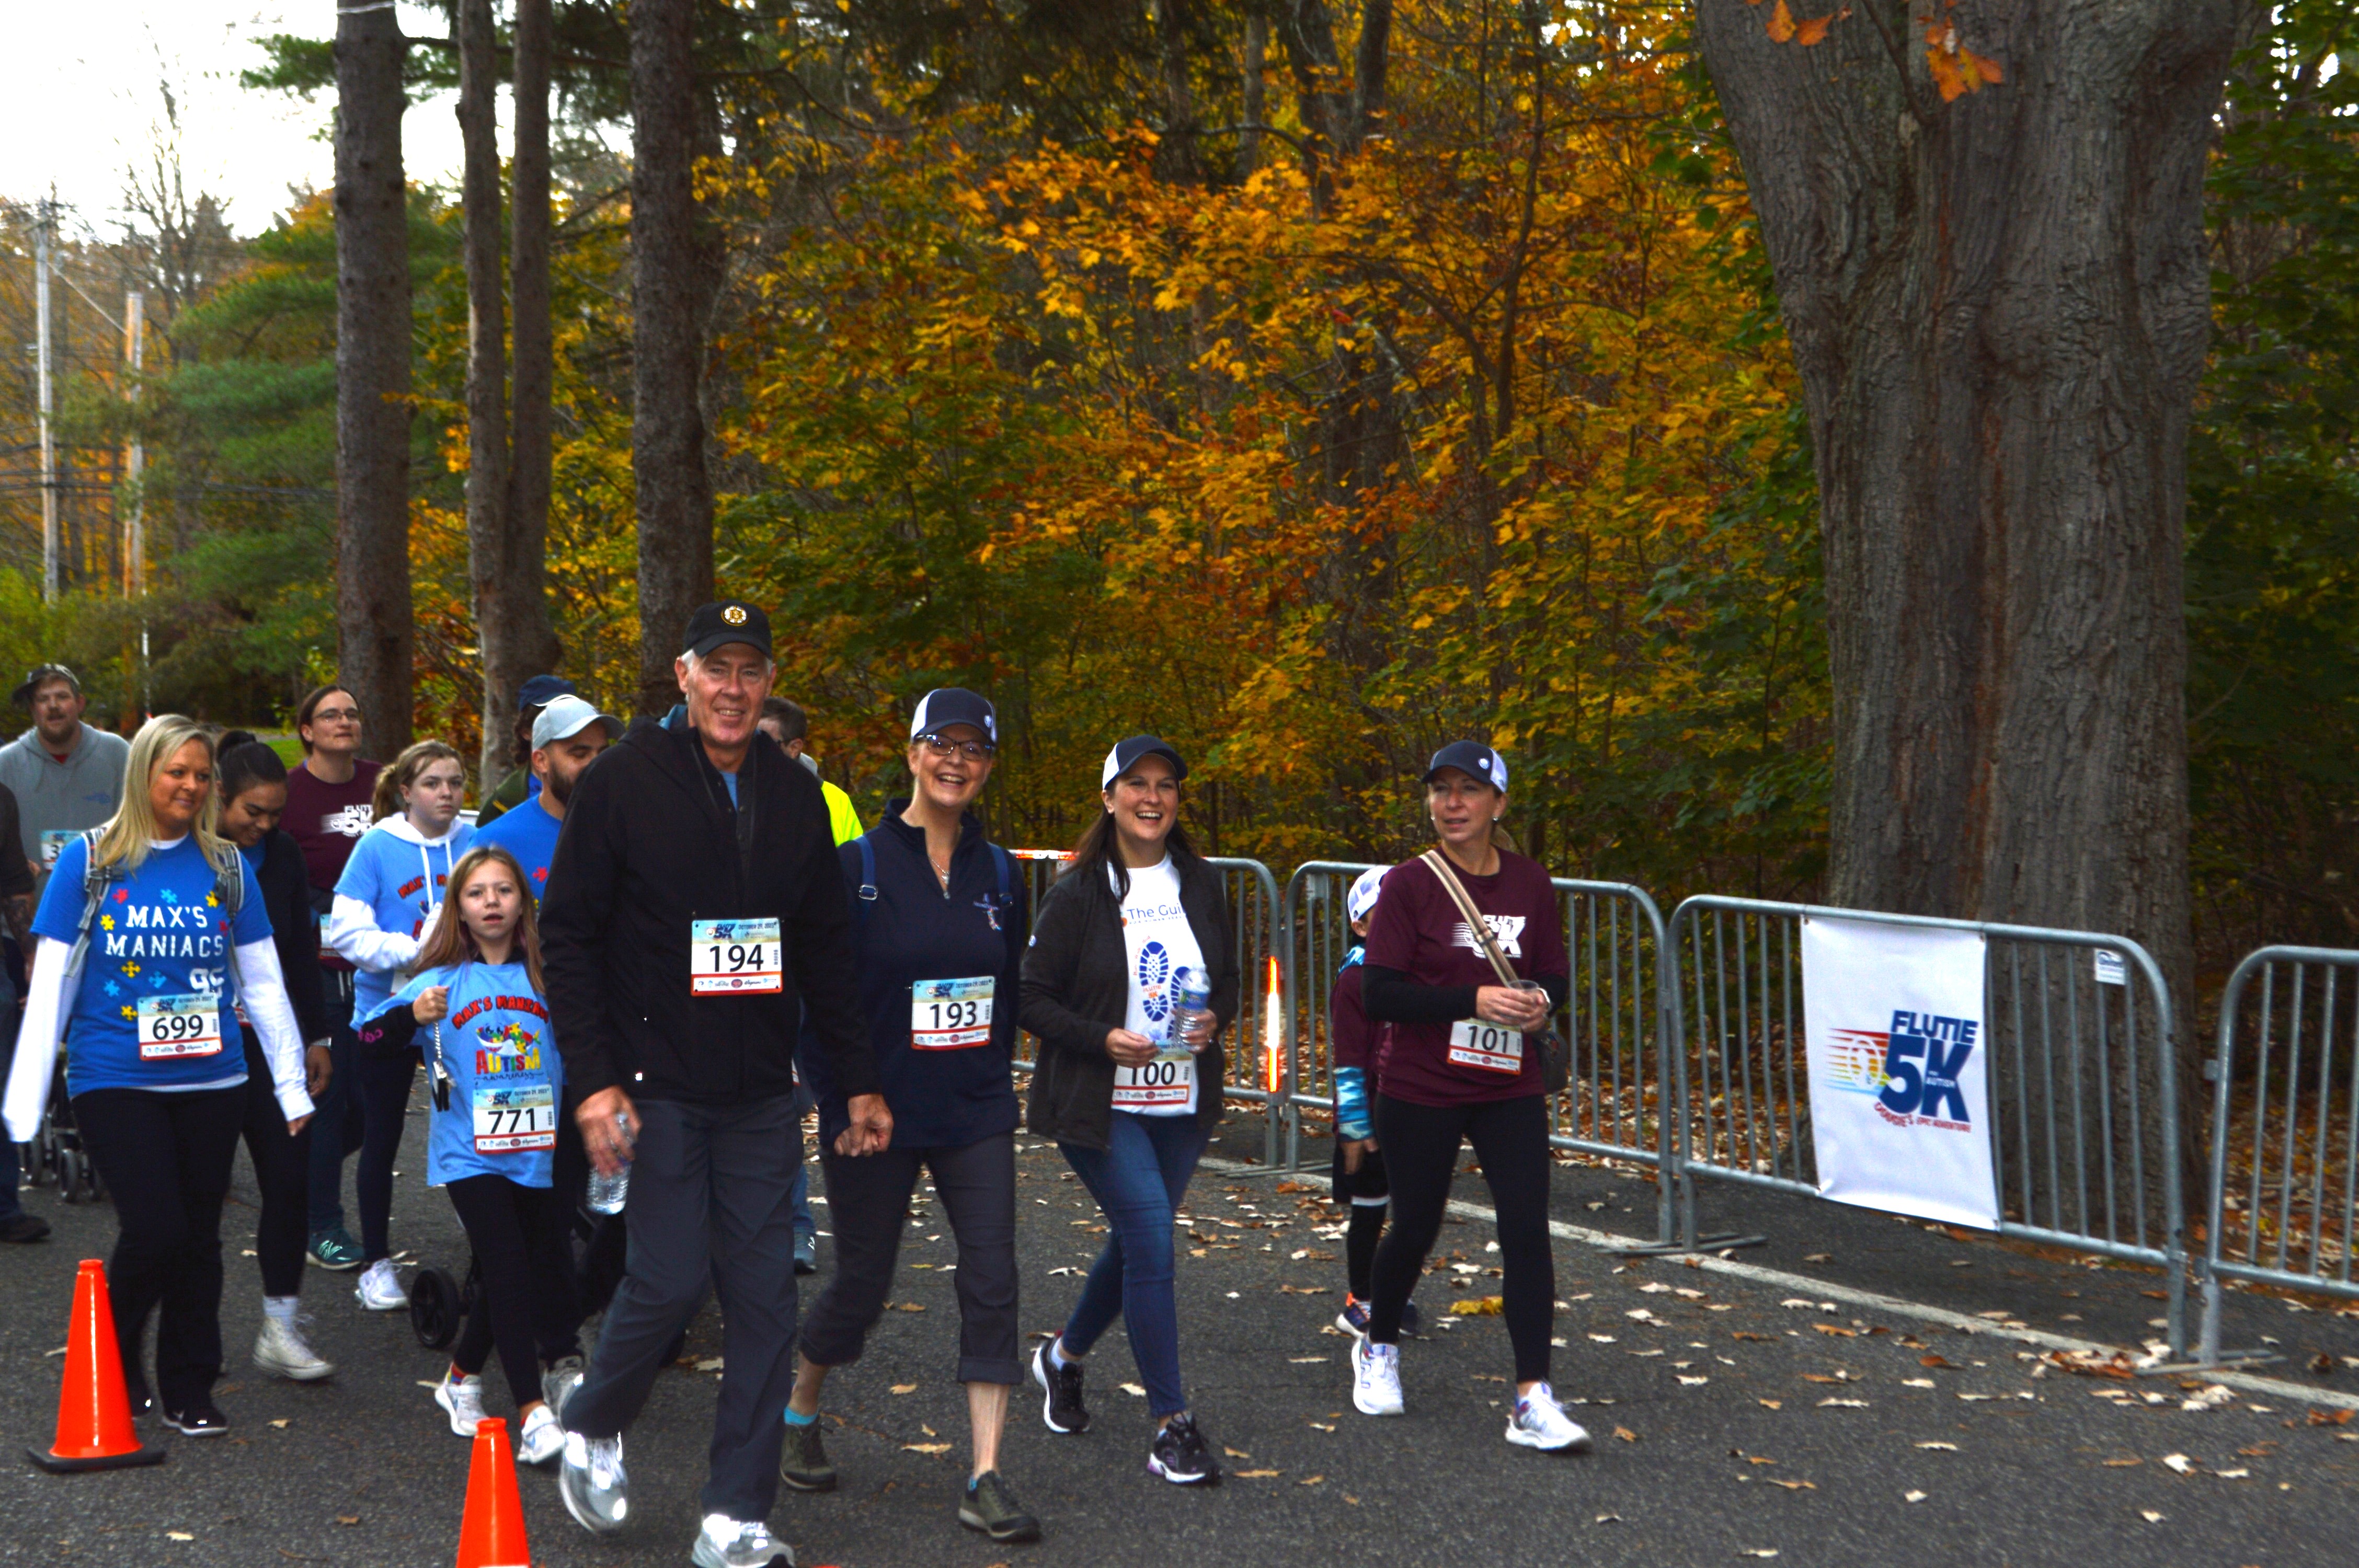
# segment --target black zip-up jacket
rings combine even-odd
[[[996,861],[979,818],[967,813],[952,854],[947,892],[928,860],[924,830],[900,819],[908,799],[888,800],[883,816],[866,836],[875,862],[874,900],[860,899],[862,856],[859,839],[837,848],[852,905],[862,1006],[895,1129],[896,1148],[957,1148],[1015,1130],[1020,1117],[1010,1069],[1016,1042],[1021,969],[1027,930],[1026,889],[1019,863],[1010,859],[1006,898],[1002,899]],[[995,979],[993,1018],[988,1042],[960,1050],[918,1050],[910,1045],[913,982],[985,977]],[[828,1064],[807,1040],[800,1065],[820,1108],[821,1142],[830,1144],[850,1119]]]
[[[306,864],[299,844],[285,831],[274,828],[264,839],[254,880],[265,902],[288,996],[306,1046],[330,1038],[319,953],[318,923],[312,908]]]
[[[621,1084],[635,1097],[708,1104],[740,1103],[791,1094],[793,1049],[805,1008],[838,1087],[848,1097],[877,1092],[880,1082],[857,1006],[846,896],[818,781],[771,745],[753,744],[738,776],[738,808],[686,720],[637,725],[597,760],[574,786],[538,909],[552,1029],[564,1060],[570,1095],[583,1098]],[[691,996],[689,983],[691,921],[769,917],[779,920],[785,972],[781,993]]]
[[[1130,986],[1129,958],[1116,895],[1102,871],[1093,874],[1066,873],[1046,893],[1023,964],[1020,1022],[1042,1043],[1028,1098],[1027,1125],[1038,1136],[1097,1150],[1107,1148],[1115,1065],[1104,1047],[1109,1032],[1125,1027]],[[1173,848],[1182,903],[1212,980],[1210,1002],[1216,1022],[1212,1040],[1198,1058],[1198,1121],[1209,1129],[1223,1113],[1224,1073],[1223,1032],[1239,1011],[1240,978],[1221,873],[1201,858]]]

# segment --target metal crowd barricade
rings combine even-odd
[[[2259,948],[2238,963],[2222,997],[2216,1054],[2205,1071],[2213,1080],[2207,1224],[2200,1277],[2203,1304],[2199,1358],[2206,1366],[2275,1360],[2267,1350],[2222,1351],[2220,1345],[2223,1282],[2234,1278],[2359,1299],[2353,1274],[2354,1195],[2359,1179],[2359,952],[2279,946]]]
[[[1671,1037],[1656,967],[1664,950],[1664,926],[1656,903],[1641,889],[1625,883],[1552,879],[1560,894],[1571,980],[1567,1006],[1558,1020],[1572,1056],[1571,1084],[1551,1105],[1551,1146],[1646,1165],[1657,1171],[1660,1237],[1672,1240],[1672,1119],[1663,1113],[1665,1051]],[[1352,881],[1371,867],[1364,863],[1313,861],[1299,868],[1288,880],[1281,935],[1283,1005],[1291,1042],[1287,1062],[1288,1165],[1300,1166],[1300,1112],[1331,1108],[1332,1092],[1330,1001],[1333,979],[1353,942],[1343,903]]]
[[[1240,1011],[1230,1030],[1223,1098],[1263,1107],[1266,1162],[1276,1162],[1286,1113],[1284,1032],[1277,998],[1278,890],[1272,871],[1258,860],[1215,857],[1207,861],[1221,872],[1233,928],[1234,952],[1240,978]],[[1026,881],[1032,920],[1069,854],[1061,850],[1012,849]],[[1036,1069],[1037,1058],[1024,1054],[1011,1064],[1016,1071],[1028,1073]],[[1019,1034],[1018,1052],[1038,1044],[1029,1034]]]
[[[2185,1354],[2186,1257],[2170,996],[2157,964],[2139,945],[2115,935],[1984,922],[1948,920],[1707,895],[1684,901],[1671,917],[1670,985],[1677,1033],[1679,1236],[1697,1242],[1693,1176],[1813,1195],[1819,1189],[1810,1127],[1799,927],[1807,917],[1981,932],[1987,940],[1984,999],[1994,1166],[1998,1186],[2000,1234],[2161,1268],[2168,1277],[2169,1344],[2174,1357]]]

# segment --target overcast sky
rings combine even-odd
[[[9,70],[0,95],[0,198],[27,202],[55,189],[59,200],[105,237],[116,229],[125,165],[144,156],[163,110],[158,82],[168,76],[180,104],[184,179],[191,195],[204,189],[227,200],[231,225],[243,236],[265,228],[288,206],[289,186],[331,184],[332,150],[321,137],[330,120],[330,98],[248,92],[237,86],[237,74],[264,61],[256,40],[277,32],[327,38],[334,30],[334,0],[286,5],[266,0],[11,0],[5,5]],[[414,182],[451,182],[461,158],[452,100],[447,96],[411,107],[404,121],[405,170]],[[404,3],[400,8],[405,32],[429,35],[445,30],[437,13]],[[510,125],[505,93],[499,109],[503,146]]]

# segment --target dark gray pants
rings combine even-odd
[[[954,1286],[962,1316],[958,1381],[1013,1385],[1022,1380],[1014,1222],[1013,1134],[1002,1133],[960,1147],[908,1149],[897,1145],[879,1154],[846,1159],[822,1143],[821,1155],[832,1225],[835,1271],[805,1322],[801,1336],[802,1354],[819,1366],[838,1367],[858,1359],[867,1333],[879,1319],[891,1284],[907,1210],[922,1166],[929,1172],[958,1247]]]
[[[790,1196],[799,1140],[788,1096],[734,1107],[639,1101],[640,1124],[625,1213],[628,1249],[625,1273],[607,1310],[585,1379],[567,1402],[566,1425],[588,1437],[621,1433],[641,1411],[670,1343],[701,1304],[708,1277],[718,1291],[723,1314],[724,1372],[718,1395],[702,1509],[738,1520],[766,1519],[775,1500],[798,1309]]]

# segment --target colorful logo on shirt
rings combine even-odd
[[[320,822],[322,834],[333,834],[356,838],[365,834],[373,825],[373,809],[368,804],[354,804],[323,816]]]
[[[487,1026],[476,1032],[482,1044],[476,1053],[475,1070],[478,1076],[541,1070],[541,1059],[538,1048],[538,1034],[511,1021],[495,1029]]]
[[[1519,941],[1520,934],[1527,923],[1526,917],[1485,914],[1483,917],[1505,955],[1510,957],[1522,957]],[[1460,921],[1453,928],[1452,945],[1481,952],[1483,948],[1468,924]]]
[[[1170,1004],[1169,983],[1172,969],[1171,955],[1160,941],[1149,940],[1141,949],[1137,968],[1137,981],[1142,996],[1143,1011],[1151,1023],[1160,1023],[1167,1018]]]

